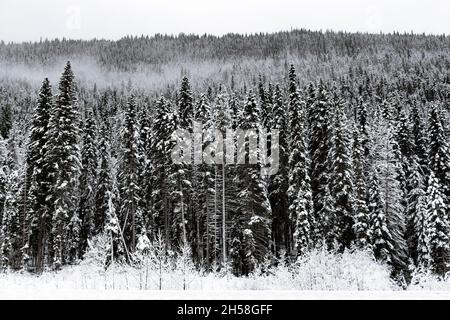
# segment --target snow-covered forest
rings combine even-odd
[[[177,36],[127,37],[117,41],[97,40],[57,40],[15,44],[0,42],[0,271],[0,280],[14,287],[19,278],[35,283],[38,276],[66,281],[62,274],[73,274],[74,270],[92,270],[76,280],[78,288],[196,289],[225,287],[235,289],[339,289],[354,290],[450,287],[446,280],[450,267],[450,37],[413,34],[373,34],[295,31],[268,34],[211,36],[181,35]],[[272,175],[260,174],[263,163],[241,164],[174,162],[172,153],[177,143],[176,129],[194,131],[194,123],[200,123],[203,153],[213,150],[216,160],[231,156],[215,148],[217,131],[227,140],[230,130],[278,130],[279,169]],[[249,136],[231,157],[250,158],[263,152],[260,147],[252,155]],[[274,147],[270,136],[262,145]]]

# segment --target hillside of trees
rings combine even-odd
[[[292,263],[317,248],[339,253],[355,249],[367,251],[377,260],[390,266],[392,278],[405,286],[416,273],[432,273],[443,279],[450,269],[450,155],[449,147],[450,87],[450,40],[448,36],[401,34],[356,34],[296,30],[273,34],[210,36],[181,35],[177,36],[127,37],[117,41],[46,40],[36,43],[0,43],[0,97],[0,269],[37,273],[79,263],[96,237],[106,237],[105,266],[117,261],[134,264],[139,256],[157,248],[159,255],[188,259],[194,268],[215,272],[224,271],[239,276],[268,271],[282,258]],[[212,132],[218,130],[226,136],[227,129],[279,130],[279,171],[274,175],[260,175],[261,164],[208,164],[174,163],[171,155],[178,138],[172,134],[178,129],[193,130],[193,121],[200,123],[205,150],[215,143]],[[31,73],[52,73],[56,65],[64,71],[56,81],[44,76],[38,85]],[[91,75],[77,76],[77,68],[86,70],[86,61],[95,66]],[[96,82],[96,73],[105,73],[102,82]],[[143,80],[146,76],[155,78],[151,85]],[[248,150],[237,150],[249,157]]]

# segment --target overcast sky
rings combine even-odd
[[[176,34],[181,32],[198,34],[209,33],[219,35],[230,32],[248,33],[261,32],[271,32],[296,28],[304,28],[316,30],[335,30],[373,32],[412,31],[419,33],[450,34],[450,0],[254,0],[38,0],[0,0],[0,40],[9,41],[34,41],[43,38],[54,38],[58,37],[90,39],[95,38],[117,39],[127,35],[153,34],[157,33]]]

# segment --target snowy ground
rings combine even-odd
[[[373,261],[369,255],[359,252],[336,255],[321,251],[316,251],[292,268],[281,266],[273,270],[270,275],[243,277],[239,278],[224,274],[204,274],[176,266],[161,272],[151,264],[145,264],[138,268],[132,268],[128,266],[116,266],[105,271],[101,266],[91,261],[86,261],[78,265],[67,267],[58,272],[46,272],[38,276],[25,273],[11,272],[0,274],[0,298],[6,299],[137,299],[314,299],[450,299],[450,281],[438,281],[430,277],[423,279],[419,285],[411,285],[407,291],[402,290],[389,279],[389,270],[384,266]]]

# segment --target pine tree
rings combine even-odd
[[[330,231],[334,226],[330,224],[334,222],[332,217],[333,213],[329,211],[330,207],[328,191],[329,185],[329,171],[330,165],[329,161],[330,141],[330,133],[331,129],[329,121],[329,97],[324,84],[321,81],[314,95],[314,101],[311,106],[310,113],[309,112],[311,125],[310,132],[311,140],[309,146],[311,158],[311,188],[313,197],[315,218],[318,225],[320,236],[323,238],[332,236]]]
[[[95,191],[95,203],[94,226],[94,234],[98,234],[103,231],[107,222],[106,218],[110,211],[110,201],[114,194],[113,191],[113,183],[111,169],[111,159],[109,139],[105,126],[102,126],[100,130],[100,139],[98,148],[98,152],[100,160],[97,183]]]
[[[288,119],[287,115],[288,107],[284,103],[280,86],[276,84],[272,100],[272,119],[271,130],[277,130],[279,135],[279,142],[277,147],[279,151],[279,167],[278,172],[270,177],[268,190],[272,211],[272,234],[274,250],[277,254],[282,250],[291,249],[293,228],[293,224],[288,215],[289,214],[288,187],[289,189],[288,178],[289,146],[297,145],[289,141],[288,132],[298,134],[295,130],[288,131]],[[296,115],[300,115],[301,110],[298,110],[301,106],[296,107]],[[297,123],[301,126],[301,122]],[[300,121],[300,118],[295,121]],[[271,138],[271,144],[273,143]]]
[[[374,129],[372,137],[373,169],[376,173],[379,184],[379,191],[383,215],[387,223],[387,229],[392,239],[393,250],[390,253],[390,263],[393,268],[393,276],[401,278],[407,267],[407,245],[404,238],[405,228],[405,223],[404,208],[402,205],[403,194],[399,180],[399,172],[401,172],[400,158],[398,154],[398,147],[394,138],[392,129],[389,122],[383,120],[374,123]]]
[[[211,260],[211,239],[212,235],[210,230],[212,217],[214,213],[213,209],[216,195],[213,166],[202,161],[202,163],[194,167],[193,180],[193,189],[197,191],[193,195],[192,203],[193,205],[193,220],[195,223],[195,236],[193,237],[194,257],[202,264],[206,261],[206,268],[209,269]],[[202,152],[209,143],[213,142],[212,130],[214,127],[214,121],[210,105],[209,104],[206,95],[202,95],[199,99],[194,117],[195,121],[202,124]]]
[[[125,241],[129,251],[134,252],[136,248],[137,238],[141,233],[146,232],[143,229],[143,213],[140,207],[141,199],[141,189],[139,185],[139,178],[141,173],[140,148],[138,125],[136,114],[136,104],[133,96],[131,96],[128,101],[125,111],[125,117],[121,133],[121,153],[118,176],[118,181],[120,200],[120,220]]]
[[[405,238],[407,239],[409,255],[417,265],[419,260],[418,254],[419,241],[422,241],[422,246],[425,238],[423,224],[425,220],[423,210],[423,205],[425,193],[425,183],[421,165],[420,165],[415,156],[411,158],[409,172],[407,179],[408,188],[405,203],[406,201],[406,229]],[[419,229],[418,223],[421,225]],[[422,237],[422,239],[418,238]]]
[[[160,233],[164,236],[165,244],[168,248],[172,248],[172,235],[173,231],[171,227],[172,215],[172,200],[171,190],[173,190],[173,183],[169,178],[171,171],[171,152],[174,146],[174,142],[172,138],[172,133],[176,130],[177,122],[176,117],[169,102],[162,98],[158,102],[156,108],[156,112],[153,125],[151,155],[152,155],[153,171],[151,175],[152,183],[154,187],[152,191],[153,201],[153,215],[152,213],[153,224],[155,227],[154,234]]]
[[[80,248],[80,254],[83,254],[87,246],[87,241],[93,237],[96,233],[95,216],[95,196],[96,192],[98,160],[97,131],[97,125],[93,114],[91,111],[86,114],[83,130],[83,143],[81,151],[82,167],[79,184],[80,196],[78,207],[78,215],[81,221]]]
[[[51,185],[51,181],[49,169],[50,165],[47,162],[47,147],[49,123],[53,105],[51,87],[47,77],[43,82],[39,95],[38,102],[34,112],[30,128],[30,136],[26,153],[26,207],[27,215],[26,219],[30,226],[26,241],[27,241],[28,253],[31,259],[32,264],[37,272],[42,270],[44,266],[44,254],[45,250],[44,245],[46,243],[51,232],[51,214],[49,210],[51,204],[47,199]]]
[[[193,214],[190,211],[191,205],[190,200],[192,196],[192,172],[190,163],[183,163],[178,164],[172,164],[171,172],[169,178],[175,183],[172,192],[172,196],[174,216],[174,220],[172,224],[176,235],[181,237],[183,244],[187,244],[188,230],[187,218]],[[194,115],[194,104],[191,90],[188,78],[184,77],[182,81],[179,97],[178,106],[178,115],[177,128],[192,131],[192,122]],[[177,144],[185,142],[182,137],[174,136],[173,138],[176,140]]]
[[[141,189],[141,206],[144,213],[144,224],[149,232],[152,232],[153,227],[151,218],[152,206],[152,191],[153,187],[149,178],[152,172],[151,151],[152,139],[151,124],[152,120],[148,112],[148,105],[143,106],[140,116],[140,139],[141,169],[140,183]]]
[[[380,187],[376,172],[374,170],[369,179],[369,202],[370,224],[370,228],[371,242],[375,258],[380,261],[384,261],[388,263],[392,263],[392,253],[394,250],[394,241],[390,232],[387,219],[383,205],[380,191]]]
[[[431,172],[428,184],[427,195],[427,201],[428,205],[427,208],[428,222],[427,224],[429,236],[430,250],[430,254],[434,270],[438,275],[445,276],[449,269],[449,236],[450,228],[446,208],[443,189],[444,189],[438,178],[434,176],[434,172],[432,170]]]
[[[343,248],[350,246],[355,238],[353,227],[354,223],[353,206],[353,175],[351,153],[350,149],[351,145],[350,134],[347,129],[349,125],[346,120],[346,118],[339,101],[335,96],[334,110],[335,114],[334,119],[334,126],[331,139],[330,159],[331,169],[329,183],[330,187],[330,191],[333,198],[333,216],[336,220],[332,222],[336,229],[337,240]]]
[[[106,196],[108,198],[106,215],[105,220],[104,230],[108,236],[109,240],[108,252],[110,252],[107,257],[107,264],[112,263],[114,259],[119,257],[123,255],[123,242],[121,229],[119,219],[116,213],[116,206],[114,202],[115,197],[111,191],[107,191]]]
[[[258,84],[258,90],[260,103],[261,113],[261,124],[263,128],[267,128],[269,127],[269,123],[271,120],[271,116],[270,112],[271,110],[271,106],[269,102],[268,94],[264,87],[264,83],[263,78],[260,74]]]
[[[357,247],[364,249],[366,248],[370,248],[371,244],[370,219],[368,203],[367,202],[367,185],[365,175],[365,162],[362,132],[355,126],[353,133],[353,145],[352,149],[353,155],[353,159],[354,203],[354,211],[355,223],[353,227],[355,235]]]
[[[18,181],[19,179],[17,171],[13,171],[9,174],[4,203],[2,220],[0,226],[0,239],[1,243],[0,250],[0,258],[1,266],[4,270],[9,268],[16,269],[20,268],[21,261],[20,252],[21,254],[22,240],[21,227],[19,215],[19,205],[18,201],[19,189]]]
[[[423,190],[419,189],[420,194],[417,199],[417,203],[415,208],[414,221],[414,225],[415,237],[412,239],[417,239],[417,246],[414,251],[415,253],[416,261],[417,269],[421,272],[425,272],[429,271],[431,267],[432,259],[430,253],[430,241],[429,237],[430,235],[429,224],[430,226],[429,216],[426,203],[427,199],[426,193]]]
[[[2,221],[3,214],[4,208],[4,203],[6,198],[7,188],[7,180],[6,167],[2,162],[0,165],[0,221]]]
[[[450,149],[448,143],[447,130],[444,124],[444,121],[441,109],[438,105],[432,105],[430,114],[428,131],[429,139],[429,149],[428,153],[429,157],[429,169],[432,170],[442,187],[443,199],[447,216],[450,214]]]
[[[259,112],[254,94],[250,92],[241,117],[240,128],[247,131],[247,136],[244,144],[245,148],[238,150],[238,155],[245,155],[246,164],[240,164],[238,169],[239,205],[238,212],[242,220],[241,230],[242,234],[241,238],[242,264],[242,270],[244,274],[249,274],[254,270],[256,262],[261,263],[267,257],[269,245],[270,233],[270,220],[271,210],[269,201],[267,195],[267,189],[261,176],[260,165],[256,164],[250,164],[250,159],[257,156],[259,150],[250,150],[249,145],[251,139],[258,139],[255,135],[259,125]]]
[[[6,105],[1,107],[0,112],[0,137],[2,137],[5,139],[9,138],[9,134],[12,127],[12,109],[10,104],[6,104]]]
[[[51,255],[55,269],[59,269],[63,264],[73,261],[78,255],[78,245],[80,225],[80,221],[75,208],[77,184],[81,165],[79,147],[79,117],[76,103],[74,83],[74,78],[70,63],[68,62],[62,75],[59,86],[59,92],[55,106],[51,113],[47,132],[45,136],[46,144],[45,168],[49,173],[52,183],[50,187],[48,199],[52,202],[49,209],[51,214]]]
[[[179,94],[179,102],[178,102],[180,126],[183,128],[188,128],[192,126],[192,119],[194,115],[193,104],[193,99],[189,81],[187,77],[183,77],[181,87]]]
[[[306,140],[306,132],[304,126],[304,107],[298,98],[298,92],[291,93],[290,124],[289,128],[290,132],[289,141],[291,148],[288,164],[289,171],[288,176],[289,187],[287,193],[289,197],[289,213],[294,226],[294,246],[298,254],[305,254],[312,246],[314,239],[314,233],[315,223],[313,213],[313,207],[309,174],[310,164],[308,153],[308,146]]]
[[[418,108],[416,103],[412,104],[410,116],[410,121],[412,124],[411,132],[414,158],[416,158],[421,167],[422,174],[427,172],[425,171],[428,161],[427,156],[427,152],[425,135],[425,131],[423,127],[423,123],[419,114]]]
[[[213,221],[214,241],[214,260],[220,261],[222,267],[227,267],[228,259],[228,239],[227,226],[229,222],[229,216],[231,211],[236,207],[235,200],[235,189],[232,183],[232,178],[236,171],[230,169],[226,162],[227,157],[235,155],[228,155],[226,149],[220,145],[220,139],[216,134],[221,133],[223,145],[234,143],[234,136],[228,136],[227,129],[231,127],[232,119],[229,110],[227,93],[221,88],[220,88],[213,106],[214,123],[213,127],[215,130],[214,136],[215,156],[219,162],[214,165],[214,210]]]

